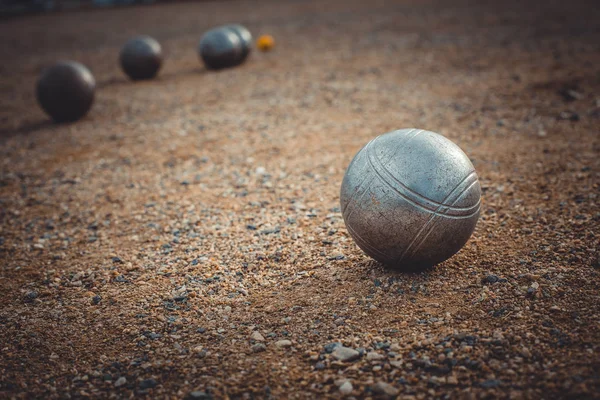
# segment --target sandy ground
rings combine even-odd
[[[160,5],[26,17],[0,23],[0,398],[146,397],[151,398],[315,398],[319,397],[484,398],[599,398],[600,384],[600,212],[598,201],[600,182],[600,10],[594,2],[448,1],[247,1]],[[339,209],[339,187],[346,167],[357,150],[376,135],[408,126],[436,131],[457,142],[472,159],[483,187],[483,211],[474,236],[457,255],[427,273],[407,275],[388,271],[364,255],[347,234]],[[89,65],[99,84],[95,106],[85,119],[70,125],[53,125],[36,105],[32,90],[42,68],[59,59],[73,59]],[[202,32],[216,24],[236,21],[247,25],[254,34],[271,33],[278,43],[273,53],[254,53],[243,67],[210,73],[199,64],[194,48]],[[127,38],[137,33],[150,34],[162,42],[167,58],[158,80],[131,84],[117,67],[118,51]],[[355,360],[338,360],[345,351]]]

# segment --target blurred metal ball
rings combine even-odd
[[[456,144],[436,133],[418,129],[404,129],[385,134],[374,139],[358,152],[347,169],[343,180],[340,197],[342,213],[347,229],[359,247],[371,257],[388,266],[402,270],[419,270],[432,266],[449,258],[461,249],[472,234],[480,214],[481,191],[477,175],[470,160]]]
[[[219,69],[231,67],[238,65],[244,60],[242,41],[237,33],[230,29],[223,27],[219,27],[206,32],[201,39],[198,49],[200,57],[208,69]]]
[[[253,39],[252,35],[249,30],[245,27],[241,25],[237,24],[232,24],[224,26],[234,31],[239,37],[241,41],[242,45],[242,49],[243,59],[247,57],[251,51],[253,43]]]
[[[78,120],[88,112],[92,105],[94,100],[95,85],[95,79],[89,70],[83,65],[79,63],[70,61],[64,61],[56,64],[46,69],[41,75],[37,82],[36,91],[36,96],[39,104],[46,113],[57,122],[69,122]]]
[[[140,80],[151,79],[155,77],[162,65],[163,57],[161,46],[156,40],[148,36],[139,36],[130,40],[125,44],[120,53],[120,63],[123,70],[132,80]]]

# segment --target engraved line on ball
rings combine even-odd
[[[366,193],[371,189],[367,188],[358,198],[354,195],[359,192],[359,189],[370,176],[367,172],[362,181],[356,187],[353,193],[342,213],[343,218],[347,221],[352,214],[355,208],[350,208],[350,206],[353,205],[363,198]],[[365,152],[368,160],[369,149],[382,135],[375,138],[369,142],[359,152],[352,161],[348,169],[357,161],[361,153]],[[414,128],[404,134],[406,135],[396,144],[398,145],[402,144],[404,146],[411,140],[424,131],[425,130],[418,130],[411,138],[410,134],[417,130]],[[392,159],[394,156],[392,153],[388,161]],[[350,209],[348,213],[347,212]]]
[[[454,207],[451,205],[437,202],[421,195],[411,190],[394,177],[380,162],[377,156],[370,151],[367,154],[367,159],[373,170],[383,183],[399,195],[408,202],[426,211],[436,213],[439,207],[447,207],[448,209],[444,216],[459,219],[468,218],[474,215],[477,211],[471,212],[479,206],[480,200],[474,205],[467,207]],[[384,174],[391,178],[394,182],[400,184],[398,185],[407,192],[400,191],[394,184],[389,182],[384,176]],[[379,164],[381,170],[375,166],[375,163]],[[467,212],[470,214],[463,214]]]
[[[399,257],[396,262],[400,263],[407,254],[410,251],[414,244],[419,238],[423,232],[427,227],[434,219],[441,208],[441,205],[435,212],[431,214],[429,219],[420,229],[409,244],[404,250]],[[477,177],[475,172],[473,171],[457,184],[453,190],[448,194],[444,200],[444,202],[447,201],[458,188],[472,177],[475,176],[475,182],[477,182]],[[471,183],[467,188],[461,191],[460,194],[454,201],[457,201],[463,193],[465,193],[472,185]],[[420,240],[419,244],[420,246],[422,242]],[[428,234],[429,235],[431,231],[429,231]],[[411,254],[414,254],[414,250]]]
[[[428,221],[422,226],[413,239],[398,258],[396,263],[400,263],[406,255],[412,255],[417,251],[412,247],[418,239],[419,241],[415,249],[418,249],[433,230],[435,226],[434,222],[444,217],[448,217],[448,215],[444,213],[448,210],[441,211],[442,209],[448,208],[448,206],[440,206],[436,211],[431,213]],[[449,201],[451,197],[453,197],[452,204],[456,203],[474,184],[478,182],[476,174],[474,170],[455,186],[455,187],[446,197],[443,202]],[[468,183],[466,187],[458,192],[458,195],[453,196],[459,188],[465,184],[466,181]],[[429,225],[429,229],[425,235],[419,240],[419,239]],[[472,182],[468,181],[474,177],[476,179]],[[479,212],[478,208],[475,213]],[[481,203],[479,200],[477,204]],[[474,214],[470,216],[476,215]]]
[[[353,205],[358,202],[360,202],[367,192],[370,192],[370,185],[372,180],[359,197],[353,195],[342,213],[343,218],[347,223],[347,227],[357,244],[362,243],[363,246],[372,252],[380,255],[387,259],[389,255],[379,250],[368,242],[367,240],[361,237],[351,225],[349,219],[357,207],[350,208],[351,203]],[[369,149],[374,142],[382,136],[378,136],[365,145],[361,151],[354,158],[350,165],[357,161],[361,153],[365,152],[368,163],[373,171],[378,175],[376,168],[372,164],[369,159]],[[403,146],[424,131],[421,129],[414,133],[411,137],[410,134],[417,130],[413,128],[405,134],[401,142]],[[357,186],[353,193],[354,194],[358,193],[363,184],[370,176],[369,174],[365,174],[365,178]],[[391,153],[388,162],[396,155]],[[388,184],[384,179],[384,183]]]
[[[410,256],[411,256],[416,253],[433,231],[435,226],[436,226],[437,221],[443,218],[439,215],[435,216],[433,222],[430,226],[429,230],[428,231],[422,238],[416,246],[415,245],[412,251],[411,250]],[[460,200],[464,194],[468,193],[468,192],[474,185],[478,183],[477,179],[467,187],[459,197],[458,197],[456,201]],[[481,210],[479,209],[476,211],[478,212]]]
[[[479,205],[479,201],[473,205],[465,207],[453,207],[448,204],[440,203],[426,197],[414,191],[405,185],[394,176],[383,164],[376,154],[371,151],[367,154],[371,156],[368,158],[371,165],[374,170],[387,185],[408,201],[416,205],[431,211],[433,211],[440,206],[447,207],[451,210],[453,215],[461,216],[462,212],[468,212],[478,207]],[[396,187],[381,175],[382,171],[403,189],[407,192],[403,193]],[[375,168],[376,163],[381,169]],[[411,195],[416,198],[412,200]],[[377,162],[373,163],[373,158]],[[428,203],[432,205],[428,207]]]

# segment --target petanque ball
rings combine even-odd
[[[162,66],[163,60],[162,50],[160,44],[154,39],[148,36],[139,36],[130,40],[125,44],[120,53],[120,63],[123,70],[132,80],[142,80],[151,79],[155,77]]]
[[[245,27],[241,25],[237,24],[232,24],[224,26],[234,31],[239,37],[241,41],[243,58],[244,59],[248,56],[252,49],[253,41],[252,35],[249,30]]]
[[[382,135],[372,140],[357,153],[347,169],[342,183],[340,199],[343,217],[348,231],[358,246],[367,254],[376,260],[393,268],[406,271],[428,268],[449,258],[461,249],[470,237],[475,227],[480,213],[481,191],[477,175],[473,166],[466,154],[453,142],[436,133],[419,129],[402,129]]]
[[[238,65],[244,60],[242,42],[238,34],[229,28],[219,27],[206,32],[201,39],[198,49],[200,57],[208,69],[219,69],[231,67]]]
[[[92,105],[94,100],[95,85],[95,79],[89,70],[83,65],[79,63],[70,61],[62,61],[44,70],[37,82],[36,91],[37,101],[45,112],[56,122],[70,122],[78,120],[88,112]]]

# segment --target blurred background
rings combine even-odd
[[[171,2],[176,0],[0,0],[0,16],[7,17],[5,16],[19,15],[31,13],[49,12],[73,9],[77,9],[95,7],[102,7],[119,6],[137,4],[148,4],[158,2]]]

